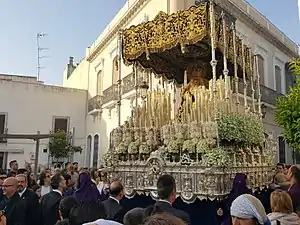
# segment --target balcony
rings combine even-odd
[[[265,103],[272,105],[275,105],[276,101],[277,98],[283,96],[283,94],[279,93],[274,90],[267,87],[263,85],[260,85],[261,99],[262,102]],[[243,94],[244,92],[244,86],[242,81],[239,81],[238,90],[240,94]],[[251,97],[252,93],[251,88],[249,83],[248,82],[247,92],[247,96]],[[232,90],[234,90],[234,82],[232,82]],[[255,92],[255,97],[257,100],[257,92]]]
[[[108,88],[107,89],[103,91],[103,97],[102,101],[103,105],[112,101],[117,101],[118,99],[118,85],[116,84],[114,84]]]
[[[122,85],[122,94],[125,94],[135,89],[135,78],[134,73],[130,73],[130,74],[123,78]]]
[[[282,96],[284,95],[282,94],[277,92],[263,85],[261,85],[261,101],[265,103],[272,104],[270,105],[275,105],[277,98],[281,97]]]
[[[101,111],[103,99],[103,96],[97,95],[96,96],[88,100],[88,113],[90,114],[94,114],[92,113],[97,112]]]

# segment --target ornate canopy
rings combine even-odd
[[[122,42],[122,49],[124,64],[129,65],[134,63],[138,63],[144,68],[152,70],[155,74],[162,75],[169,79],[175,79],[178,83],[182,83],[184,78],[184,71],[190,69],[197,70],[203,68],[204,64],[209,64],[211,59],[211,32],[209,10],[209,4],[204,3],[193,6],[186,10],[169,15],[161,11],[153,21],[145,22],[127,29],[123,31]],[[229,15],[225,15],[221,9],[216,7],[214,19],[215,19],[215,29],[214,36],[216,51],[216,58],[221,66],[224,53],[229,61],[228,70],[229,68],[229,75],[233,74],[233,68],[234,56],[237,60],[238,70],[242,72],[243,60],[242,54],[245,59],[245,70],[247,75],[250,75],[252,70],[253,55],[249,47],[244,46],[244,55],[242,48],[243,43],[241,39],[236,36],[236,54],[233,52],[235,27],[231,25],[235,22]],[[218,75],[221,75],[222,68],[218,65]],[[224,36],[226,40],[226,53],[224,50]],[[224,21],[226,21],[226,25],[222,26]],[[225,20],[222,20],[223,16],[225,16]],[[225,32],[222,31],[225,26]]]

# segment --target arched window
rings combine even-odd
[[[87,138],[87,152],[86,154],[87,166],[91,166],[91,157],[92,141],[92,137],[90,134]]]
[[[94,144],[93,159],[93,164],[91,165],[94,165],[92,166],[96,168],[98,163],[99,147],[99,135],[96,134],[94,137]]]
[[[101,95],[102,93],[102,89],[103,91],[102,86],[102,82],[103,84],[102,79],[102,71],[100,70],[97,75],[97,95]]]
[[[257,58],[258,67],[258,71],[260,78],[260,83],[261,85],[265,85],[265,62],[264,58],[260,55],[258,53]]]
[[[289,92],[290,88],[295,86],[296,82],[295,77],[294,78],[293,74],[290,69],[289,64],[290,63],[286,63],[285,68],[285,75],[286,81],[285,79],[286,85],[286,92]]]
[[[119,76],[118,73],[119,70],[118,55],[116,55],[113,60],[113,72],[112,77],[113,75],[112,80],[112,84],[117,84],[117,82],[119,78],[117,77]]]
[[[275,68],[275,75],[276,91],[278,93],[282,93],[281,77],[281,69],[280,67],[276,65]]]

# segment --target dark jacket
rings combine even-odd
[[[61,194],[55,191],[51,191],[51,192],[43,196],[41,200],[41,224],[46,225],[55,225],[58,220],[60,219],[59,214],[59,205],[62,198]]]
[[[101,201],[86,201],[84,202],[80,202],[78,206],[73,208],[71,214],[70,212],[69,220],[71,224],[82,224],[86,223],[100,219],[105,219],[106,217],[106,213],[104,207],[104,206]]]
[[[25,211],[26,207],[24,203],[20,197],[18,192],[16,192],[10,199],[6,198],[0,202],[0,210],[4,210],[7,221],[7,225],[25,225]]]
[[[123,218],[125,214],[125,212],[122,206],[115,200],[111,198],[109,198],[103,202],[105,210],[107,214],[107,218],[108,220],[112,220],[121,223],[123,223]]]
[[[180,210],[172,207],[173,206],[169,203],[164,201],[157,201],[154,205],[162,211],[170,214],[178,218],[182,219],[185,223],[189,225],[191,224],[189,216],[186,212]]]
[[[40,209],[39,198],[35,192],[30,189],[27,188],[23,194],[22,193],[21,199],[25,202],[26,208],[26,217],[25,222],[26,220],[26,225],[40,225]]]

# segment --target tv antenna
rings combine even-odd
[[[40,81],[40,70],[45,67],[41,67],[40,62],[40,60],[44,58],[48,58],[48,56],[42,56],[41,53],[43,51],[49,50],[49,48],[44,48],[40,46],[40,39],[41,39],[48,35],[44,33],[37,33],[36,40],[37,38],[37,80]]]

